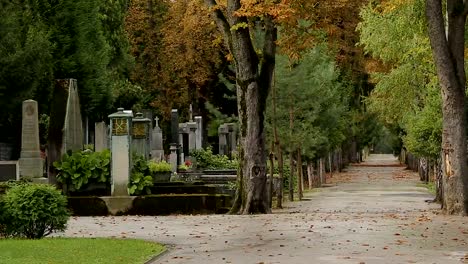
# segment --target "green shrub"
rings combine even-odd
[[[148,167],[150,172],[152,173],[163,172],[171,172],[171,165],[165,161],[157,162],[152,161],[148,161],[147,164]]]
[[[140,172],[132,172],[132,174],[129,185],[129,194],[132,195],[139,195],[144,193],[147,194],[151,194],[151,189],[149,188],[153,186],[153,180],[152,176],[146,175]]]
[[[63,155],[62,160],[58,162],[54,162],[54,166],[59,172],[57,175],[57,180],[68,185],[74,187],[77,191],[87,184],[92,182],[109,183],[110,181],[110,150],[105,150],[101,152],[94,152],[90,150],[84,150],[71,153],[70,152]]]
[[[153,180],[152,173],[150,167],[151,162],[148,162],[144,157],[140,155],[134,154],[133,157],[133,165],[131,173],[130,181],[128,186],[129,190],[129,194],[134,195],[139,195],[144,193],[147,194],[152,194],[150,189],[153,185]]]
[[[9,237],[17,237],[24,238],[39,239],[48,235],[55,231],[64,231],[70,215],[66,207],[67,199],[57,190],[53,186],[36,184],[20,184],[12,187],[7,192],[2,201],[2,205],[1,223],[3,235]]]
[[[211,147],[205,148],[207,149],[193,150],[190,154],[190,156],[196,159],[196,163],[198,168],[211,169],[237,169],[238,165],[237,160],[231,160],[225,155],[214,155]]]

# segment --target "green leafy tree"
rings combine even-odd
[[[364,50],[393,68],[387,72],[375,73],[373,77],[376,83],[375,88],[367,100],[369,108],[372,112],[377,114],[380,120],[393,131],[398,131],[407,150],[416,155],[436,160],[440,153],[442,122],[440,94],[426,29],[426,20],[424,16],[424,0],[413,0],[402,3],[398,1],[390,1],[377,5],[368,4],[361,12],[362,21],[358,27],[361,37],[361,42],[364,46]]]
[[[51,86],[53,77],[53,66],[52,59],[53,45],[49,39],[51,33],[46,24],[37,13],[33,6],[27,5],[23,5],[21,1],[8,1],[2,0],[0,3],[0,103],[3,109],[0,115],[0,137],[11,142],[19,143],[19,139],[16,135],[20,134],[21,124],[21,101],[32,98],[39,93],[46,93]]]

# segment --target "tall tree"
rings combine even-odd
[[[442,150],[444,168],[443,173],[444,189],[443,204],[446,211],[450,214],[468,215],[468,174],[466,132],[466,114],[465,110],[466,100],[465,49],[465,25],[468,12],[468,2],[461,0],[447,0],[444,9],[442,0],[426,0],[426,15],[428,23],[430,41],[436,66],[442,94],[442,111],[443,115]],[[443,15],[446,10],[446,16]]]
[[[277,31],[272,15],[266,13],[262,20],[257,15],[254,26],[250,25],[249,16],[240,9],[244,7],[240,0],[228,0],[226,5],[220,5],[214,0],[205,0],[206,4],[211,8],[217,25],[232,56],[235,65],[238,107],[240,124],[240,151],[241,167],[238,179],[240,186],[237,190],[235,201],[232,212],[244,214],[255,213],[267,213],[271,211],[268,201],[268,195],[266,185],[266,158],[264,124],[264,113],[268,94],[271,84],[275,63]],[[255,44],[251,37],[254,32],[254,28],[258,23],[263,34],[262,47],[258,47],[262,52],[262,58],[257,54]]]

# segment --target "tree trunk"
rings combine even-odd
[[[271,144],[271,148],[269,156],[270,166],[270,173],[269,192],[269,204],[270,208],[272,207],[273,193],[273,189],[274,183],[273,185],[274,173],[274,141],[272,141]]]
[[[298,196],[299,200],[302,200],[303,196],[303,182],[302,163],[302,159],[301,150],[302,149],[298,148],[297,153],[297,170],[298,176],[297,174],[298,190]]]
[[[309,190],[312,190],[313,188],[313,180],[314,182],[313,175],[313,169],[314,171],[313,163],[311,161],[307,161],[307,168],[308,182],[308,186]]]
[[[319,174],[320,186],[321,186],[326,183],[325,168],[325,163],[323,158],[320,158],[319,161]]]
[[[279,140],[276,151],[277,150],[278,159],[279,179],[280,184],[279,189],[277,195],[277,202],[276,207],[278,208],[282,208],[283,192],[283,188],[284,176],[283,172],[284,166],[283,167],[284,164],[282,151],[279,144]]]
[[[465,22],[468,9],[468,4],[460,0],[447,0],[446,10],[447,14],[447,31],[444,24],[444,18],[441,0],[426,0],[426,14],[428,22],[430,40],[434,59],[441,88],[442,98],[443,127],[442,140],[442,149],[443,155],[442,160],[444,168],[443,173],[443,208],[447,213],[464,215],[468,214],[468,172],[467,159],[465,99],[465,88],[466,80],[464,66]]]
[[[241,7],[241,0],[228,0],[226,8],[218,7],[216,0],[204,0],[211,9],[218,28],[223,35],[224,40],[233,57],[236,73],[236,83],[240,130],[240,168],[238,178],[238,187],[231,213],[249,214],[254,213],[271,213],[266,185],[266,157],[265,148],[264,115],[268,93],[271,86],[275,62],[277,30],[270,16],[266,15],[262,19],[264,35],[262,55],[262,60],[259,59],[251,38],[251,31],[249,27],[237,27],[233,30],[234,25],[249,24],[248,18],[237,13]]]
[[[278,208],[282,208],[283,190],[283,164],[283,159],[281,147],[277,130],[276,115],[276,88],[275,81],[274,79],[273,82],[272,90],[273,96],[272,95],[273,112],[273,123],[274,141],[276,153],[276,155],[278,159],[279,179],[280,185],[278,189],[277,196],[277,202],[276,207]],[[275,79],[274,76],[272,77]]]
[[[294,154],[292,151],[289,153],[290,165],[290,169],[289,186],[289,191],[288,195],[289,201],[294,201]]]

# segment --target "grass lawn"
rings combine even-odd
[[[0,263],[17,264],[23,263],[34,264],[52,264],[73,263],[102,264],[109,263],[142,264],[149,260],[156,255],[161,253],[166,249],[163,245],[147,241],[130,239],[80,238],[46,238],[38,240],[0,239]]]

